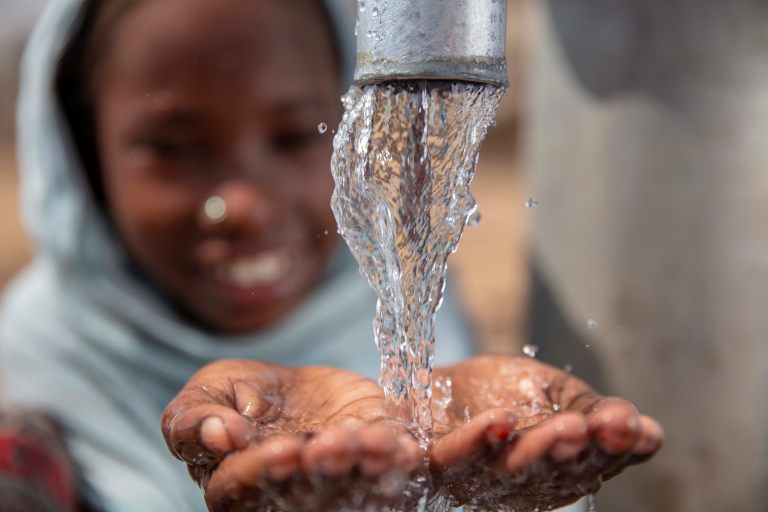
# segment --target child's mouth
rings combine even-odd
[[[294,248],[280,248],[278,249],[261,251],[257,254],[241,257],[215,266],[213,274],[215,279],[218,283],[242,289],[272,285],[281,282],[296,266],[300,258],[299,252]]]

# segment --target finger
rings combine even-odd
[[[395,454],[399,448],[399,444],[392,427],[384,424],[376,424],[360,429],[357,433],[360,444],[361,459],[359,463],[360,472],[364,477],[373,478],[379,476],[394,466]]]
[[[639,415],[638,419],[640,427],[640,437],[632,452],[635,456],[647,456],[655,454],[664,444],[665,436],[663,428],[657,421],[650,417],[645,415]]]
[[[574,414],[563,414],[561,418],[559,414],[550,421],[554,423],[554,428],[558,433],[557,440],[549,447],[548,455],[556,462],[564,462],[575,458],[586,449],[590,442],[590,438],[586,418],[580,415]]]
[[[599,405],[588,416],[589,428],[596,438],[601,449],[610,454],[618,454],[632,450],[640,437],[640,424],[637,411],[629,402],[617,399],[606,400],[603,405]]]
[[[663,445],[664,441],[664,431],[660,424],[648,416],[640,415],[638,419],[640,426],[640,437],[633,449],[630,457],[625,461],[614,469],[603,476],[603,480],[606,481],[616,476],[628,467],[646,462],[654,456]]]
[[[489,452],[494,447],[507,440],[508,436],[512,433],[517,421],[516,417],[507,410],[499,408],[485,411],[460,428],[432,442],[429,448],[429,457],[431,469],[438,474],[467,464],[467,458]]]
[[[342,428],[334,427],[318,434],[313,439],[302,452],[301,463],[303,470],[309,474],[319,474],[332,477],[338,477],[349,473],[360,460],[361,450],[361,443],[356,433]]]
[[[425,461],[425,453],[418,441],[408,433],[401,433],[397,435],[398,448],[395,453],[393,466],[402,470],[408,473],[412,472],[423,466]]]
[[[222,405],[204,404],[191,407],[168,421],[167,431],[164,432],[169,447],[176,456],[188,463],[205,465],[212,461],[217,460],[232,451],[246,448],[248,444],[256,435],[256,428],[250,420],[239,414],[233,409]]]
[[[379,423],[362,428],[357,432],[361,446],[361,457],[359,468],[362,475],[369,478],[375,478],[390,470],[395,469],[406,473],[410,473],[420,467],[423,462],[423,453],[417,441],[407,433],[395,431],[391,425]]]
[[[276,436],[267,440],[258,446],[227,456],[215,470],[208,483],[205,494],[213,501],[230,500],[238,500],[246,493],[252,494],[267,482],[276,483],[284,482],[300,469],[300,462],[302,445],[299,440],[286,436]]]
[[[513,475],[520,473],[534,464],[543,461],[547,455],[558,461],[563,461],[574,457],[586,447],[589,441],[589,430],[585,419],[580,413],[565,412],[537,425],[529,430],[521,433],[519,438],[511,447],[505,461],[505,469]]]
[[[235,403],[235,408],[239,413],[252,419],[259,419],[266,421],[272,418],[265,418],[273,404],[265,398],[261,392],[251,383],[244,381],[240,381],[233,384]]]

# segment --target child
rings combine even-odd
[[[38,257],[8,290],[2,313],[2,365],[10,402],[47,409],[65,429],[67,444],[83,477],[85,499],[93,506],[106,511],[203,511],[206,505],[181,465],[168,456],[158,425],[164,408],[178,395],[165,416],[163,430],[173,452],[190,464],[190,473],[206,490],[210,508],[225,510],[243,505],[230,491],[241,484],[246,495],[264,467],[264,446],[283,455],[266,469],[290,476],[299,453],[308,472],[333,460],[327,450],[355,445],[366,450],[339,450],[335,477],[366,464],[373,477],[389,467],[410,470],[420,457],[408,435],[382,426],[381,390],[365,377],[340,370],[304,367],[321,363],[375,377],[380,363],[370,336],[375,299],[336,235],[331,211],[330,134],[318,133],[318,124],[337,125],[341,114],[339,98],[349,50],[336,3],[311,0],[98,0],[52,2],[31,39],[24,62],[19,131],[27,222],[37,245]],[[562,432],[577,433],[576,446],[583,448],[593,435],[626,437],[608,471],[626,463],[635,447],[643,457],[653,452],[661,439],[651,424],[625,405],[612,416],[624,426],[587,430],[580,413],[562,431],[552,425],[535,431],[554,442]],[[488,428],[512,429],[510,414],[498,414],[500,426],[489,418],[488,404],[467,404],[479,419],[437,447],[435,471],[446,472],[485,449],[480,440]],[[448,299],[438,322],[438,359],[454,363],[470,354],[470,345]],[[285,436],[262,443],[265,432],[283,436],[291,431],[336,433],[328,449]],[[552,445],[531,434],[529,456],[518,461],[522,468],[545,456]],[[463,376],[483,373],[475,360],[445,372],[461,384]],[[253,386],[275,385],[269,396],[282,401],[274,411]],[[536,366],[536,380],[548,385],[556,374]],[[213,363],[183,387],[202,366],[224,357],[248,360]],[[288,410],[302,420],[290,426],[279,416]],[[262,422],[258,435],[240,413]],[[446,432],[460,425],[453,416],[444,420]],[[232,387],[235,378],[248,385]]]

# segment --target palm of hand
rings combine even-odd
[[[401,493],[407,480],[423,465],[424,454],[398,421],[385,414],[383,391],[374,381],[351,373],[328,368],[288,368],[247,361],[224,361],[204,367],[185,387],[163,414],[163,431],[171,452],[189,464],[191,476],[202,486],[211,511],[339,509],[348,506],[390,504],[408,498]],[[428,455],[435,488],[447,490],[457,501],[482,509],[529,511],[573,502],[631,464],[650,458],[663,443],[663,430],[654,420],[641,415],[625,400],[600,396],[581,381],[533,359],[483,356],[434,372],[433,412],[435,427]]]
[[[602,481],[616,475],[628,466],[649,459],[663,443],[663,430],[653,419],[638,414],[633,405],[621,399],[602,397],[581,381],[559,370],[529,358],[482,356],[449,368],[435,370],[434,377],[433,413],[436,437],[430,447],[431,468],[435,480],[448,488],[459,501],[487,509],[524,511],[562,506],[598,489]]]
[[[401,482],[421,464],[422,456],[417,443],[403,430],[387,420],[383,413],[384,392],[374,381],[355,374],[329,368],[289,368],[246,361],[223,361],[208,366],[199,372],[169,406],[163,416],[163,432],[170,450],[189,465],[191,475],[203,489],[210,510],[251,510],[277,506],[283,510],[304,510],[308,505],[320,510],[345,500],[356,499],[350,492],[369,494],[375,487],[380,501],[393,501],[400,491],[392,482]]]

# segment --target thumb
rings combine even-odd
[[[202,389],[198,388],[185,388],[167,407],[162,417],[161,428],[169,451],[180,460],[193,465],[208,466],[216,463],[225,455],[236,450],[244,449],[257,434],[256,426],[251,419],[238,413],[232,406],[224,405]]]

